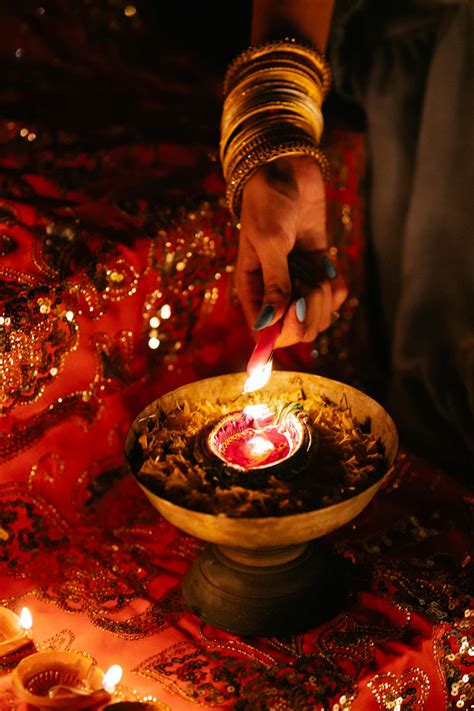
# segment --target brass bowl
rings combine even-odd
[[[324,394],[336,403],[345,397],[354,417],[360,421],[371,420],[373,434],[383,442],[388,463],[387,472],[368,488],[352,497],[333,505],[308,512],[277,517],[251,518],[233,518],[222,514],[214,515],[191,510],[175,504],[153,493],[138,480],[140,486],[155,508],[171,523],[192,536],[220,545],[254,549],[299,544],[325,535],[348,523],[365,508],[382,484],[394,462],[398,448],[398,436],[394,422],[384,409],[374,400],[351,386],[315,375],[278,371],[272,374],[269,385],[262,391],[262,402],[266,393],[281,393],[295,386],[295,379],[300,383],[306,394]],[[140,421],[156,411],[157,405],[164,411],[175,409],[177,401],[187,400],[191,402],[204,399],[215,402],[224,398],[235,399],[242,393],[246,374],[232,374],[207,379],[186,385],[166,394],[145,408],[134,422],[126,438],[125,453],[134,474],[138,473],[140,462],[136,455],[137,439],[143,428]]]
[[[314,375],[285,372],[274,372],[268,385],[261,392],[263,403],[267,394],[282,394],[300,385],[307,395],[324,395],[338,404],[344,397],[355,418],[363,423],[370,417],[372,433],[384,444],[388,470],[363,491],[336,504],[307,512],[276,517],[233,517],[223,514],[207,514],[179,506],[153,493],[137,478],[138,483],[154,507],[170,522],[187,533],[208,542],[190,568],[183,581],[183,595],[189,607],[206,623],[233,633],[248,636],[295,634],[319,623],[337,613],[351,588],[349,563],[335,556],[325,544],[314,541],[347,524],[365,508],[388,476],[395,460],[398,447],[397,431],[392,419],[378,403],[363,393],[347,385]],[[165,413],[174,409],[178,401],[187,400],[192,410],[193,401],[206,399],[211,402],[236,399],[242,392],[246,374],[233,374],[211,378],[187,385],[166,394],[150,405],[137,417],[126,438],[125,453],[133,473],[139,473],[143,454],[138,439],[143,430],[143,420],[154,414],[158,406]]]

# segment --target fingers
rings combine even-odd
[[[277,345],[287,345],[300,341],[312,341],[321,330],[330,326],[332,313],[342,302],[346,295],[342,280],[338,276],[328,256],[326,264],[320,260],[327,252],[327,237],[325,227],[325,194],[319,168],[313,161],[300,156],[292,159],[276,161],[257,171],[248,181],[243,191],[239,251],[235,276],[235,285],[249,326],[258,331],[284,318],[283,330]],[[295,304],[290,304],[293,289],[305,299],[297,311]]]
[[[246,187],[243,198],[238,262],[236,272],[236,288],[243,305],[249,325],[258,331],[282,318],[288,307],[291,295],[291,282],[288,261],[288,255],[293,247],[295,234],[294,217],[295,208],[291,199],[270,189],[258,176],[254,176]]]
[[[249,326],[258,330],[274,323],[287,308],[290,297],[291,286],[287,258],[277,259],[276,255],[283,255],[285,250],[269,243],[259,254],[243,233],[240,240],[236,274],[236,286]],[[347,287],[345,281],[333,263],[322,268],[324,275],[330,274],[332,278],[320,281],[318,286],[306,290],[303,297],[291,304],[286,313],[281,334],[276,344],[277,348],[288,346],[300,342],[311,342],[323,331],[331,325],[334,313],[339,309],[347,297]],[[275,266],[266,270],[266,288],[262,264],[266,262]],[[304,274],[300,274],[302,281],[298,280],[300,284],[304,282]],[[322,261],[319,254],[318,265]],[[306,261],[310,264],[309,254]]]
[[[331,316],[331,312],[330,308],[331,302],[328,298],[327,291],[331,288],[327,284],[321,286],[309,293],[304,298],[306,306],[306,315],[304,321],[300,320],[296,303],[292,304],[285,317],[281,334],[276,343],[277,348],[291,345],[301,342],[313,342],[319,333],[330,325]]]
[[[235,273],[235,285],[238,296],[244,311],[246,321],[251,329],[261,308],[264,291],[263,282],[263,277],[258,257],[252,245],[242,232],[240,238],[238,255]]]
[[[288,307],[291,295],[291,282],[286,251],[283,240],[274,237],[260,240],[257,247],[257,253],[262,266],[263,284],[263,304],[253,326],[257,330],[267,327],[278,319],[282,318]]]
[[[291,305],[285,317],[281,334],[276,343],[277,348],[289,346],[299,342],[309,343],[315,340],[317,336],[331,325],[334,312],[338,310],[347,296],[347,288],[342,276],[338,275],[334,279],[323,281],[317,288],[310,291],[303,297]],[[299,304],[304,300],[304,308]]]
[[[239,244],[239,251],[236,269],[235,286],[249,326],[256,330],[260,330],[272,324],[283,316],[288,307],[291,294],[291,284],[286,251],[280,240],[272,238],[262,238],[256,248],[242,232]]]
[[[310,342],[314,340],[318,334],[327,329],[331,324],[331,315],[334,310],[333,305],[332,293],[330,283],[327,281],[322,283],[318,289],[307,297],[308,304],[307,309],[308,314],[305,324],[305,328],[303,342]]]
[[[332,310],[337,311],[347,298],[348,294],[348,289],[345,280],[339,273],[336,278],[331,282],[332,297],[334,305]]]
[[[307,313],[306,298],[304,298],[306,312],[304,321],[300,321],[296,303],[292,303],[286,314],[284,319],[282,331],[274,346],[277,348],[286,347],[303,341],[305,336]]]

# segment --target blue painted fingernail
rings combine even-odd
[[[325,254],[322,258],[322,262],[324,270],[328,279],[333,279],[337,276],[337,272],[336,268],[328,256]]]
[[[260,330],[268,326],[271,322],[275,314],[275,309],[273,305],[269,304],[264,304],[256,319],[254,326],[253,325],[254,330]]]
[[[296,316],[299,322],[302,323],[305,321],[306,315],[306,304],[305,299],[302,297],[297,300],[295,304],[295,308]]]

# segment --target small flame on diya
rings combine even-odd
[[[33,620],[30,610],[26,607],[22,607],[20,614],[20,624],[24,631],[28,631],[32,628]]]
[[[102,680],[102,686],[108,693],[112,694],[115,690],[116,685],[120,682],[123,674],[123,670],[121,666],[117,664],[114,664],[106,671]]]

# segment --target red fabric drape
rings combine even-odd
[[[179,53],[163,39],[159,54],[150,18],[141,8],[132,24],[117,4],[96,11],[87,5],[66,16],[63,2],[40,9],[24,2],[4,17],[2,50],[8,83],[0,95],[6,119],[0,124],[0,347],[1,367],[0,468],[0,603],[17,610],[26,603],[34,615],[33,638],[37,648],[76,649],[93,657],[102,668],[119,662],[126,670],[117,698],[153,698],[157,708],[314,709],[420,709],[469,708],[468,670],[472,667],[468,519],[469,496],[455,481],[403,450],[392,482],[357,521],[330,538],[331,546],[356,563],[352,597],[344,610],[326,624],[290,639],[244,639],[204,626],[184,607],[179,584],[201,544],[162,520],[140,493],[123,460],[123,442],[131,421],[150,400],[184,382],[243,369],[253,344],[231,286],[237,236],[222,201],[223,186],[216,158],[218,84],[197,58]],[[368,349],[364,304],[364,136],[334,126],[326,136],[334,170],[328,190],[328,229],[343,258],[352,291],[337,324],[315,344],[279,353],[278,367],[315,371],[365,387],[377,387],[378,377]],[[21,708],[11,693],[10,673],[24,652],[0,658],[0,709]]]

